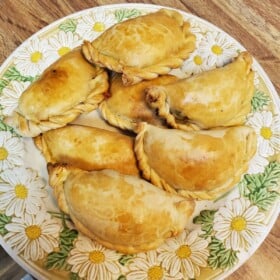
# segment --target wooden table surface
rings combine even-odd
[[[261,1],[255,0],[183,0],[163,1],[159,0],[155,1],[116,1],[68,0],[0,0],[0,64],[2,64],[12,51],[31,35],[43,27],[60,18],[80,10],[96,6],[108,4],[124,3],[128,2],[157,4],[177,8],[196,15],[209,21],[224,30],[241,43],[258,61],[262,66],[272,81],[278,93],[280,93],[280,0],[265,0]],[[251,258],[240,268],[227,278],[229,280],[264,280],[280,279],[280,220],[279,218],[264,242]],[[5,269],[6,273],[1,279],[20,279],[25,272],[12,261],[11,261],[4,252],[0,250],[0,269]]]

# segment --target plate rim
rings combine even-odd
[[[16,53],[33,39],[58,26],[61,22],[74,17],[78,17],[88,12],[105,9],[107,10],[121,8],[134,8],[151,10],[152,9],[156,10],[163,8],[175,10],[186,16],[190,16],[202,22],[208,26],[219,31],[228,36],[243,50],[247,49],[234,37],[220,27],[212,23],[207,20],[189,12],[180,9],[162,5],[142,3],[120,3],[118,4],[107,4],[92,7],[76,11],[53,21],[35,32],[21,43],[6,57],[0,67],[0,73],[3,73],[11,61],[16,57]],[[270,222],[265,226],[266,230],[265,232],[255,245],[253,250],[250,250],[246,259],[238,259],[238,263],[228,270],[225,270],[214,279],[223,279],[229,276],[240,268],[247,261],[251,258],[263,243],[270,233],[279,216],[280,210],[280,200],[273,204],[278,210],[273,213],[269,220]],[[38,279],[49,279],[47,274],[51,274],[51,271],[47,271],[41,267],[36,265],[36,267],[31,266],[26,262],[7,245],[0,234],[0,244],[10,257],[27,272]],[[255,63],[257,67],[257,69],[269,90],[277,114],[280,114],[280,97],[277,92],[275,87],[269,77],[260,63],[253,57]],[[42,274],[38,274],[39,270]]]

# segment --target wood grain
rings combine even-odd
[[[110,1],[74,0],[70,1],[64,0],[51,0],[47,1],[39,0],[0,0],[0,63],[2,64],[12,51],[35,32],[56,20],[77,11],[100,5],[123,3],[144,3],[155,4],[177,8],[196,15],[209,21],[225,31],[237,40],[248,50],[249,50],[262,66],[272,81],[278,93],[280,92],[280,5],[278,0],[268,0],[264,1],[252,0],[200,0],[164,1],[160,0],[150,1]],[[240,268],[227,278],[229,280],[252,280],[274,280],[279,279],[280,267],[280,220],[279,217],[270,233],[266,239],[252,257]],[[4,252],[0,250],[0,272],[5,269],[5,275],[0,277],[2,279],[20,279],[24,271],[15,264]]]

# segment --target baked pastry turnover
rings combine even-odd
[[[143,173],[143,177],[150,181],[155,185],[172,193],[178,193],[183,196],[204,200],[212,200],[222,195],[231,189],[234,185],[240,181],[241,177],[247,170],[249,161],[255,153],[257,144],[256,135],[254,131],[251,127],[241,126],[222,128],[210,130],[188,131],[173,129],[164,129],[143,123],[139,125],[139,132],[136,138],[135,147],[136,156],[138,160],[138,164]]]
[[[90,170],[113,169],[125,174],[129,174],[137,176],[139,174],[133,149],[134,142],[134,138],[123,134],[98,128],[76,125],[68,125],[64,127],[48,131],[34,138],[35,145],[42,151],[47,163],[60,163],[69,164],[84,170]]]
[[[155,110],[153,110],[148,106],[146,102],[144,89],[149,86],[154,85],[164,85],[175,81],[179,78],[171,75],[164,75],[149,81],[142,81],[134,85],[128,86],[123,85],[122,79],[120,74],[114,74],[110,80],[110,86],[109,90],[108,95],[102,102],[99,106],[100,111],[103,118],[107,120],[111,125],[118,127],[122,129],[130,130],[134,131],[137,123],[142,122],[147,122],[158,126],[162,126],[163,121],[156,114]]]
[[[176,235],[183,231],[194,209],[194,202],[164,191],[154,186],[148,182],[135,176],[127,175],[111,170],[93,171],[89,172],[75,169],[65,166],[49,166],[49,172],[50,184],[54,189],[62,210],[69,214],[77,229],[89,237],[97,241],[108,248],[127,254],[140,252],[154,249],[163,243],[165,239]]]
[[[167,74],[171,69],[180,67],[184,61],[195,48],[195,37],[190,31],[190,24],[184,20],[181,14],[174,10],[162,9],[156,12],[130,19],[114,25],[91,42],[85,41],[82,47],[83,52],[86,58],[91,62],[107,68],[116,72],[123,73],[122,77],[124,85],[129,85],[137,83],[144,79],[155,79],[158,75]]]
[[[248,52],[243,52],[232,62],[223,67],[207,71],[202,73],[167,85],[159,86],[152,86],[146,89],[146,98],[151,107],[158,110],[159,115],[166,120],[168,124],[175,128],[187,130],[202,128],[211,128],[221,126],[243,125],[251,108],[251,100],[253,96],[254,86],[253,82],[254,78],[253,70],[251,70],[252,58]]]
[[[78,48],[61,57],[61,58],[47,68],[39,79],[31,84],[23,93],[19,99],[18,107],[11,118],[7,120],[22,136],[34,137],[41,133],[55,128],[62,127],[69,123],[82,113],[91,111],[97,108],[98,104],[102,101],[104,97],[103,93],[108,90],[108,76],[104,69],[94,66],[87,62],[84,58],[79,47]]]

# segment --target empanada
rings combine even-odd
[[[173,127],[188,130],[202,128],[211,128],[221,126],[228,126],[244,124],[247,116],[251,109],[251,100],[253,95],[254,87],[253,81],[254,77],[253,71],[251,70],[252,58],[248,52],[242,52],[233,62],[223,67],[207,71],[192,77],[180,80],[165,86],[152,86],[146,89],[146,98],[151,107],[158,110],[159,115],[165,119],[169,125]]]
[[[175,81],[178,79],[174,76],[170,75],[164,75],[149,81],[143,81],[134,85],[128,86],[123,85],[122,79],[120,74],[114,74],[110,80],[110,86],[108,94],[108,97],[103,100],[99,107],[99,108],[104,119],[105,119],[111,124],[120,128],[134,131],[136,124],[143,121],[159,126],[162,126],[162,119],[156,116],[156,112],[149,107],[146,102],[144,90],[147,87],[153,85],[164,85]]]
[[[7,122],[17,129],[18,133],[24,136],[34,137],[45,131],[64,126],[73,120],[83,112],[88,112],[97,108],[98,104],[102,101],[104,97],[103,93],[107,91],[108,87],[108,76],[104,69],[92,65],[86,61],[83,56],[80,47],[63,56],[44,71],[41,77],[28,87],[19,98],[18,106],[14,114]]]
[[[137,176],[139,173],[133,148],[134,142],[134,138],[123,134],[98,128],[76,125],[67,125],[67,126],[53,130],[48,131],[34,138],[35,145],[42,151],[47,163],[60,163],[69,164],[84,170],[90,170],[113,169],[125,174],[129,174]]]
[[[83,52],[86,58],[91,62],[109,69],[123,74],[122,78],[125,85],[135,84],[143,79],[155,79],[158,75],[167,74],[170,70],[181,66],[183,62],[195,48],[195,37],[190,31],[190,24],[184,20],[182,15],[175,10],[162,9],[156,12],[130,19],[114,25],[103,33],[92,42],[85,41],[82,47]]]
[[[241,177],[247,170],[249,161],[255,153],[257,144],[256,135],[254,131],[251,127],[241,126],[222,128],[209,130],[187,131],[172,129],[164,129],[143,123],[139,125],[139,132],[136,138],[135,147],[135,151],[139,167],[143,173],[143,177],[150,181],[155,185],[173,193],[178,193],[186,197],[191,197],[204,200],[211,199],[215,199],[231,189],[236,183],[240,181]]]
[[[88,171],[77,170],[63,166],[49,166],[50,181],[50,185],[56,189],[56,194],[60,195],[59,200],[65,203],[62,210],[69,214],[77,229],[81,232],[105,246],[123,253],[128,254],[155,249],[168,238],[174,236],[182,232],[194,210],[195,203],[191,200],[187,200],[177,195],[165,192],[146,181],[137,177],[129,175],[124,175],[112,170],[107,170],[87,172]]]

